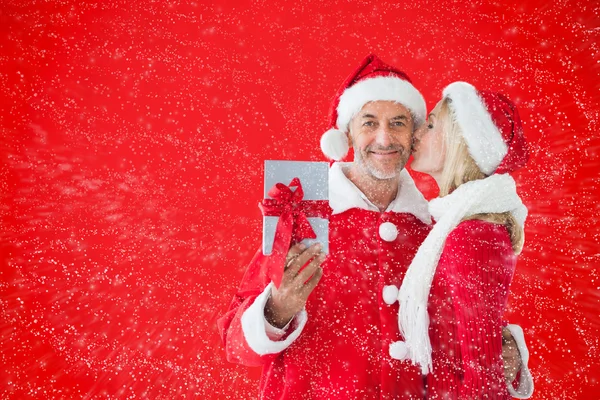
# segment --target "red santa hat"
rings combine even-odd
[[[425,121],[426,113],[426,106],[423,96],[413,85],[405,73],[384,63],[376,55],[369,55],[364,59],[356,70],[347,77],[333,100],[330,112],[330,129],[322,135],[320,143],[323,153],[329,158],[337,161],[345,157],[349,149],[347,133],[350,121],[362,108],[366,103],[374,101],[394,101],[407,107],[413,116],[416,127]]]
[[[512,172],[526,164],[529,155],[519,114],[515,104],[502,94],[486,91],[478,91],[471,85],[465,82],[455,82],[444,88],[443,97],[451,100],[449,106],[455,120],[460,127],[471,156],[484,174],[489,175],[493,173],[500,174]]]

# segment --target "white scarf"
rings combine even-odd
[[[516,191],[516,183],[509,174],[494,174],[484,179],[467,182],[445,197],[433,199],[429,204],[429,211],[437,222],[422,244],[407,271],[398,294],[399,306],[399,329],[406,342],[394,342],[390,347],[390,355],[397,359],[409,359],[415,364],[420,364],[423,375],[432,370],[431,347],[428,331],[429,325],[429,318],[427,310],[427,303],[434,274],[447,237],[450,233],[465,217],[482,213],[499,213],[510,212],[522,227],[527,216],[527,211]]]

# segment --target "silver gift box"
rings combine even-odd
[[[328,200],[328,184],[329,162],[311,162],[266,160],[264,171],[264,198],[270,198],[268,195],[269,190],[277,183],[282,183],[288,185],[296,176],[300,180],[304,193],[303,200]],[[306,239],[301,242],[308,246],[316,242],[321,243],[324,253],[328,253],[329,222],[327,219],[315,217],[307,217],[317,237],[316,239]],[[278,220],[278,216],[263,216],[263,235],[262,248],[263,254],[268,255],[272,253],[273,242]]]

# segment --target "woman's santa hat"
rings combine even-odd
[[[486,91],[478,91],[471,85],[465,82],[456,82],[447,86],[443,92],[443,98],[451,100],[449,106],[453,118],[460,128],[470,154],[478,166],[485,175],[500,174],[514,171],[524,165],[528,159],[528,150],[523,133],[521,121],[516,107],[512,101],[502,94]]]
[[[338,161],[344,158],[348,152],[349,146],[347,134],[350,121],[362,108],[365,104],[374,101],[393,101],[399,103],[408,108],[414,118],[416,127],[425,121],[426,113],[426,106],[423,96],[413,85],[405,73],[384,63],[376,55],[368,55],[359,66],[344,82],[333,100],[330,112],[330,129],[322,135],[320,143],[322,151],[328,158]]]
[[[431,345],[429,338],[429,320],[427,304],[433,279],[446,239],[450,233],[465,217],[485,213],[511,213],[519,225],[523,227],[528,211],[517,194],[515,181],[509,174],[524,165],[528,159],[528,150],[517,108],[510,100],[501,94],[477,90],[469,83],[457,82],[448,86],[443,92],[443,97],[452,100],[449,104],[451,116],[459,126],[469,152],[477,165],[489,177],[464,183],[447,196],[432,200],[429,204],[429,211],[437,222],[420,247],[406,273],[397,297],[399,304],[399,328],[404,340],[392,343],[389,349],[390,357],[401,360],[408,359],[421,366],[423,375],[432,370]],[[533,388],[532,384],[523,386],[524,393],[510,392],[515,396],[529,397]],[[524,378],[531,377],[525,363],[521,374]]]

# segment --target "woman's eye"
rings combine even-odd
[[[434,124],[430,123],[427,125],[428,129],[433,129],[433,125]]]

